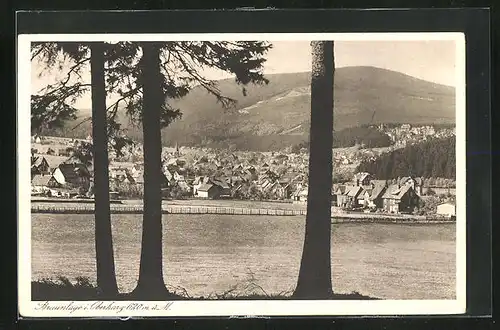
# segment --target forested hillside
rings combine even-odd
[[[371,173],[376,177],[380,179],[390,179],[409,175],[423,177],[438,177],[455,179],[456,172],[455,137],[441,139],[437,139],[413,145],[387,153],[374,161],[369,161],[361,163],[357,170]]]
[[[334,143],[333,141],[334,148],[348,148],[360,144],[367,148],[372,148],[387,147],[391,145],[391,140],[388,135],[374,128],[366,126],[361,127],[354,127],[346,128],[334,133],[333,135]],[[308,140],[305,140],[291,147],[294,152],[304,148],[308,149],[309,145]]]

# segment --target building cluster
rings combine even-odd
[[[83,196],[87,194],[91,188],[92,174],[87,166],[70,158],[65,162],[57,164],[50,164],[45,156],[33,156],[31,164],[31,195],[42,195],[52,197],[72,197]]]
[[[287,155],[280,153],[252,153],[211,151],[207,150],[203,151],[198,150],[192,153],[182,154],[177,146],[174,152],[164,153],[163,168],[165,187],[170,189],[172,195],[178,196],[179,191],[184,196],[188,197],[217,199],[219,198],[259,199],[282,200],[290,199],[297,188],[306,184],[307,172],[307,157],[303,155]]]
[[[222,198],[257,199],[282,200],[291,199],[296,191],[307,184],[307,155],[288,155],[280,153],[234,153],[194,149],[183,155],[178,147],[172,152],[163,151],[162,172],[162,186],[165,197],[180,197],[209,198],[213,199]],[[70,155],[64,158],[63,162],[50,164],[50,157],[45,155],[33,155],[31,164],[32,184],[32,194],[63,197],[84,195],[92,196],[92,170]],[[109,170],[110,187],[123,186],[135,186],[141,188],[144,183],[144,165],[141,161],[134,163],[111,163]]]
[[[394,181],[390,180],[375,180],[371,174],[365,172],[355,173],[352,181],[345,184],[334,185],[333,190],[333,197],[334,205],[344,209],[350,209],[354,210],[365,209],[376,211],[377,210],[383,211],[389,213],[411,213],[419,205],[420,197],[422,193],[422,183],[420,178],[404,177]]]
[[[455,128],[437,128],[431,125],[415,126],[408,124],[404,124],[394,127],[389,127],[383,124],[375,126],[378,130],[388,135],[395,147],[402,147],[416,143],[427,141],[431,139],[444,138],[455,136]]]
[[[256,152],[225,151],[197,148],[176,148],[164,148],[162,152],[162,175],[161,179],[163,196],[167,198],[199,198],[214,199],[225,198],[259,200],[290,200],[296,203],[303,203],[307,201],[308,189],[308,153]],[[35,136],[31,141],[45,150],[32,149],[31,172],[32,194],[59,197],[93,197],[93,169],[72,156],[72,151],[83,140],[61,139],[57,141],[58,148],[44,143],[43,137]],[[422,194],[426,192],[426,188],[420,178],[407,177],[396,180],[376,180],[368,173],[356,173],[351,180],[349,174],[332,187],[332,199],[335,206],[346,209],[361,209],[394,213],[412,212],[419,204]],[[135,162],[111,162],[109,169],[110,188],[113,194],[126,198],[130,197],[117,188],[130,187],[137,191],[143,191],[144,179],[144,165],[142,159],[142,145],[136,144],[128,149],[129,156],[134,156]],[[361,159],[379,157],[379,150],[362,148],[350,148],[349,152],[333,152],[334,167],[338,178],[339,168],[343,165],[358,163]],[[438,134],[442,130],[437,130],[430,126],[412,127],[406,124],[392,129],[382,125],[377,128],[383,130],[394,139],[402,139],[411,136],[425,136]],[[445,130],[443,134],[454,134]]]

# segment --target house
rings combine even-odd
[[[196,196],[202,198],[204,198],[215,199],[220,197],[220,187],[216,185],[209,183],[211,184],[204,184],[200,185],[197,189]]]
[[[45,157],[41,156],[37,156],[39,157],[34,157],[32,161],[32,167],[31,165],[32,174],[49,174],[51,169],[49,164]]]
[[[57,181],[55,179],[52,175],[43,175],[37,174],[32,178],[31,183],[32,187],[36,189],[40,189],[53,187],[57,187],[58,185]]]
[[[247,170],[245,170],[241,175],[241,176],[243,180],[243,181],[248,182],[252,181],[255,177],[254,174],[253,174]]]
[[[361,193],[363,190],[363,188],[359,186],[354,186],[349,188],[345,195],[347,196],[347,203],[346,207],[350,208],[351,207],[356,207],[358,202],[358,197]]]
[[[346,207],[347,203],[347,198],[345,194],[347,190],[347,186],[345,185],[340,185],[334,190],[333,194],[335,195],[336,205],[336,206],[341,207]]]
[[[271,186],[273,182],[271,179],[267,178],[259,180],[259,184],[261,192],[262,191],[266,191],[267,187]]]
[[[72,153],[72,148],[61,148],[59,149],[58,150],[58,154],[59,156],[70,157]]]
[[[110,179],[113,179],[119,182],[129,183],[133,183],[135,182],[133,178],[127,169],[122,167],[114,167],[109,169],[109,175]]]
[[[197,196],[197,191],[202,185],[211,183],[209,178],[208,177],[198,176],[196,176],[192,184],[193,186],[193,195]]]
[[[90,179],[91,175],[88,169],[84,164],[78,163],[63,163],[58,166],[55,170],[52,175],[58,184],[63,186],[67,185],[72,186],[76,186],[86,188],[88,189],[90,183]]]
[[[299,187],[292,195],[293,202],[296,203],[306,203],[308,199],[308,187]]]
[[[293,192],[293,187],[294,183],[292,180],[284,179],[283,179],[278,180],[278,181],[282,188],[283,192],[283,199],[290,199]]]
[[[236,164],[238,165],[233,166],[232,171],[234,172],[238,172],[238,173],[244,170],[242,165],[240,164]]]
[[[364,172],[359,172],[354,175],[353,182],[355,186],[368,186],[373,178],[370,173]]]
[[[272,183],[266,187],[265,192],[266,192],[271,195],[272,198],[281,199],[285,199],[288,197],[285,188],[286,187],[279,182],[280,181],[274,181],[276,182]]]
[[[386,189],[386,185],[385,182],[382,184],[372,183],[373,185],[367,206],[371,208],[375,208],[380,209],[383,207],[383,201],[382,197]]]
[[[239,175],[232,175],[230,178],[230,182],[232,185],[236,185],[239,184],[245,180]]]
[[[392,213],[411,212],[415,206],[418,206],[419,198],[415,191],[411,185],[401,185],[395,184],[389,186],[383,196],[383,207],[387,212]]]
[[[166,165],[167,166],[176,166],[177,164],[177,160],[176,158],[172,158],[170,159],[169,159],[164,162]]]
[[[185,181],[178,181],[177,184],[182,190],[183,192],[188,194],[191,195],[193,194],[193,187],[190,185]]]
[[[201,157],[195,162],[200,163],[207,163],[209,161],[207,156],[205,155]]]
[[[360,192],[356,198],[356,200],[355,205],[358,206],[368,207],[368,206],[370,202],[370,196],[371,198],[372,189],[370,188],[362,188],[361,192]]]
[[[166,179],[170,182],[174,181],[174,176],[170,170],[169,170],[165,167],[164,166],[163,173]]]
[[[384,186],[386,187],[388,183],[388,181],[386,180],[380,180],[375,179],[371,180],[370,184],[373,189],[376,186]]]
[[[402,177],[399,182],[400,185],[410,185],[415,191],[419,197],[422,193],[422,179],[418,178],[414,178],[409,176],[405,177]]]
[[[140,185],[144,185],[144,175],[143,171],[136,171],[133,175],[133,179],[135,183],[135,184]]]
[[[186,159],[182,158],[178,158],[177,157],[176,162],[175,164],[180,167],[181,167],[181,168],[185,166],[187,162]]]
[[[179,174],[177,171],[175,172],[174,172],[173,176],[174,180],[179,181],[185,181],[185,179],[184,175]]]
[[[452,217],[456,216],[456,207],[455,203],[447,202],[448,203],[444,203],[437,206],[437,214],[445,216]]]
[[[230,197],[231,195],[231,187],[225,178],[214,178],[210,180],[211,183],[217,186],[218,186],[220,193],[220,197]]]

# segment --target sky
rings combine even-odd
[[[429,81],[437,83],[456,87],[455,71],[456,53],[455,42],[446,40],[433,40],[429,41],[414,40],[410,41],[335,41],[335,67],[360,66],[372,66],[396,71]],[[270,74],[277,73],[306,72],[310,71],[311,63],[310,42],[302,41],[272,41],[273,47],[266,55],[267,60],[264,66],[264,73]],[[42,64],[32,61],[32,94],[36,92],[48,84],[53,83],[57,75],[54,70],[49,74],[45,73],[39,78],[39,74],[44,68]],[[222,72],[210,69],[203,73],[208,79],[222,79],[232,77]],[[90,97],[86,95],[74,106],[90,108]],[[90,79],[90,74],[85,74],[84,79]]]

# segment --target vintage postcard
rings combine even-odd
[[[388,315],[463,314],[466,306],[465,131],[465,39],[463,33],[375,33],[271,34],[26,34],[18,36],[18,166],[19,310],[22,317],[252,316],[309,315]]]

